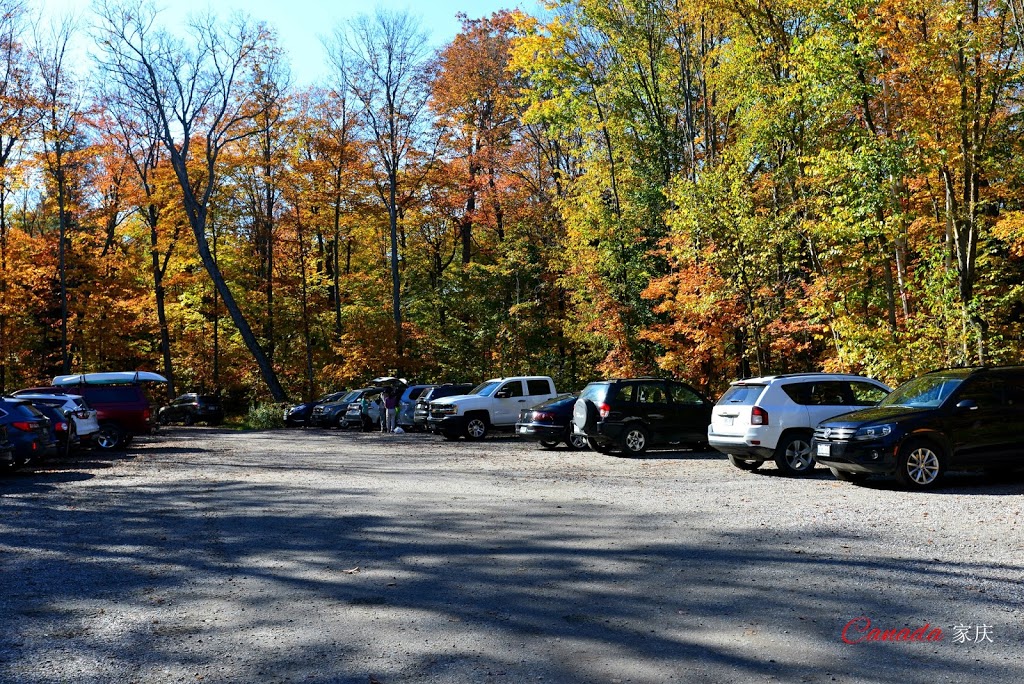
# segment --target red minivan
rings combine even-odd
[[[95,373],[54,377],[52,387],[18,390],[14,395],[39,392],[76,394],[84,397],[90,406],[96,410],[100,428],[94,439],[94,445],[101,450],[118,450],[129,444],[134,436],[151,434],[153,427],[153,415],[150,404],[142,385],[147,382],[166,383],[166,379],[155,373],[131,372]]]

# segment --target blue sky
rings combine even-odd
[[[405,0],[383,0],[360,2],[349,0],[190,0],[157,0],[157,5],[164,8],[160,15],[168,27],[174,29],[181,26],[188,14],[212,8],[215,13],[226,16],[235,9],[242,9],[254,18],[265,22],[277,30],[283,45],[289,54],[295,83],[306,86],[317,81],[327,74],[321,37],[331,34],[336,26],[360,14],[371,13],[378,7],[394,11],[407,11],[422,19],[424,30],[430,34],[432,44],[439,46],[451,40],[461,27],[454,15],[462,11],[471,18],[486,16],[497,10],[519,7],[535,15],[539,10],[539,0],[432,0],[416,2]],[[45,15],[56,16],[70,12],[88,19],[90,0],[37,0]]]

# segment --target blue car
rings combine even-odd
[[[57,443],[49,420],[27,401],[11,397],[1,397],[0,402],[0,425],[5,426],[14,452],[13,467],[20,467],[32,461],[57,455]]]

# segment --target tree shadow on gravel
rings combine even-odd
[[[904,549],[866,557],[857,548],[890,549],[889,530],[819,522],[803,530],[738,528],[726,532],[686,510],[660,514],[568,499],[511,501],[477,490],[446,489],[442,479],[423,484],[417,496],[388,495],[347,484],[344,476],[322,469],[319,477],[256,484],[229,478],[198,482],[90,483],[88,496],[58,510],[42,498],[0,499],[0,566],[6,579],[0,603],[0,681],[49,681],[48,672],[30,669],[46,661],[55,642],[85,663],[130,663],[132,679],[156,681],[178,672],[209,681],[367,682],[371,673],[382,682],[664,682],[787,681],[912,682],[950,681],[957,672],[978,680],[1024,681],[1019,653],[1022,563],[1001,564],[968,555],[954,562],[908,557]],[[987,649],[951,643],[844,645],[839,636],[845,623],[862,615],[887,628],[983,622],[993,625],[999,644]],[[98,666],[77,681],[111,681],[111,673]]]

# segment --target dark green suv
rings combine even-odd
[[[585,435],[591,448],[604,454],[619,448],[628,455],[643,454],[649,447],[659,445],[685,445],[700,448],[705,447],[713,403],[688,384],[674,380],[655,378],[632,378],[592,382],[585,387],[576,402],[573,412],[573,431]]]

